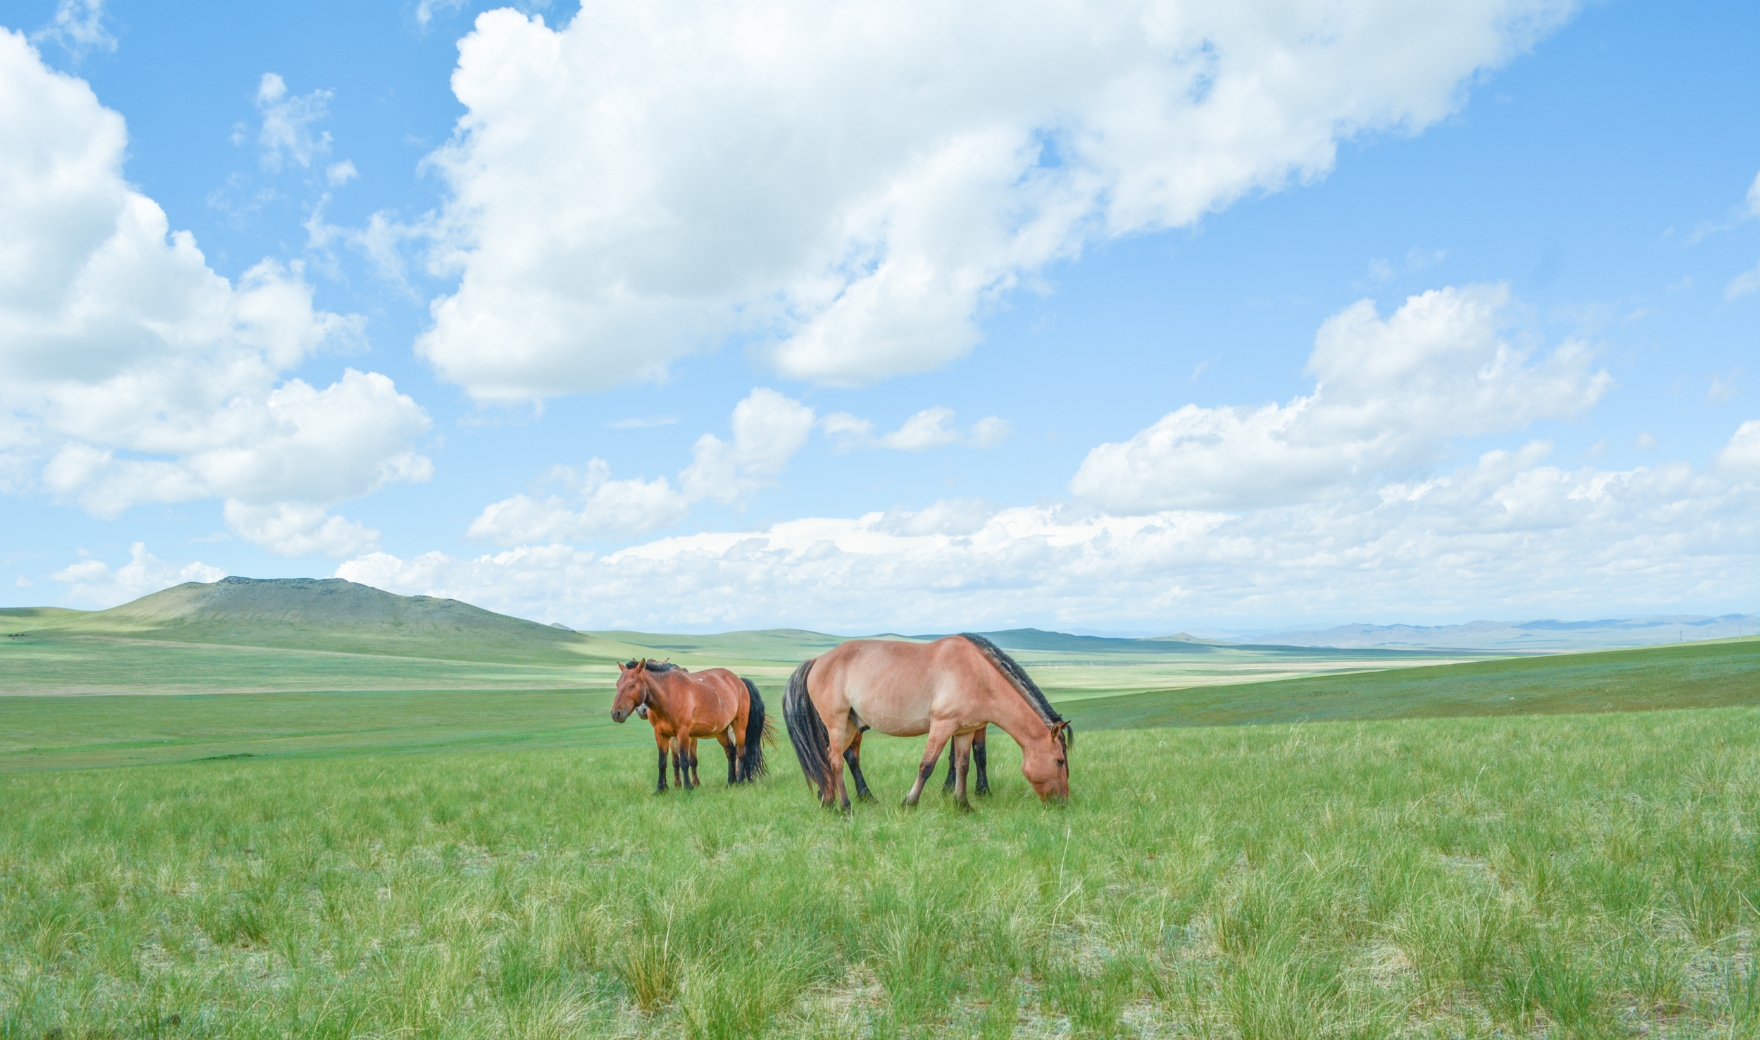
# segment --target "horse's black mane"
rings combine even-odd
[[[681,666],[675,665],[668,662],[661,662],[650,659],[645,659],[646,671],[662,674],[677,669],[682,670]],[[632,659],[623,667],[628,668],[635,668],[638,662]]]
[[[988,638],[974,633],[961,633],[961,637],[973,644],[996,666],[1029,703],[1049,727],[1066,721],[1051,705],[1042,691],[1021,666],[1009,655]],[[1064,740],[1068,742],[1068,731],[1066,726]]]

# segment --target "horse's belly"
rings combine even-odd
[[[900,736],[922,735],[929,731],[931,722],[927,701],[920,705],[889,703],[879,698],[851,697],[851,707],[860,725],[889,735]]]

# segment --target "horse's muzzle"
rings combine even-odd
[[[613,709],[610,714],[612,719],[615,723],[623,723],[627,717],[627,713],[621,713]]]

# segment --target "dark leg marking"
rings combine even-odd
[[[973,743],[972,756],[973,762],[976,768],[976,795],[985,796],[990,793],[990,789],[987,774],[987,756],[984,730],[980,730]]]
[[[658,752],[659,763],[658,768],[658,777],[656,793],[664,793],[667,789],[667,760],[668,756],[666,748],[660,748]]]
[[[971,806],[967,798],[967,781],[970,756],[970,744],[956,740],[952,756],[957,766],[957,772],[958,780],[956,788],[957,803],[961,809],[970,810]]]
[[[873,796],[867,784],[860,766],[859,755],[854,745],[846,750],[843,756],[850,772],[855,780],[858,800],[865,801],[873,801]]]

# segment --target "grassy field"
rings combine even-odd
[[[1045,808],[1031,798],[1010,745],[992,753],[998,792],[967,814],[935,795],[914,813],[898,808],[917,742],[872,741],[868,773],[884,800],[844,818],[818,810],[787,760],[757,787],[651,795],[646,751],[582,748],[222,761],[0,775],[0,1034],[7,1037],[1178,1036],[1261,1038],[1421,1036],[1753,1036],[1760,1032],[1760,966],[1752,960],[1760,915],[1760,710],[1741,708],[1618,714],[1084,733],[1076,746],[1073,803]]]
[[[607,718],[614,660],[640,653],[735,666],[776,697],[788,668],[836,640],[793,630],[697,637],[559,631],[454,604],[313,581],[296,589],[349,617],[328,629],[289,618],[258,582],[222,588],[243,620],[231,629],[191,587],[109,612],[5,611],[0,649],[0,1037],[637,1037],[1168,1036],[1234,1038],[1760,1036],[1760,639],[1437,666],[1437,656],[1221,648],[1175,640],[1108,641],[1030,632],[1001,634],[1077,725],[1070,806],[1044,807],[1030,796],[1012,741],[992,741],[993,795],[965,814],[934,794],[914,813],[898,807],[922,742],[877,738],[864,746],[868,776],[883,800],[843,817],[818,810],[782,740],[762,783],[653,796],[651,731]]]

